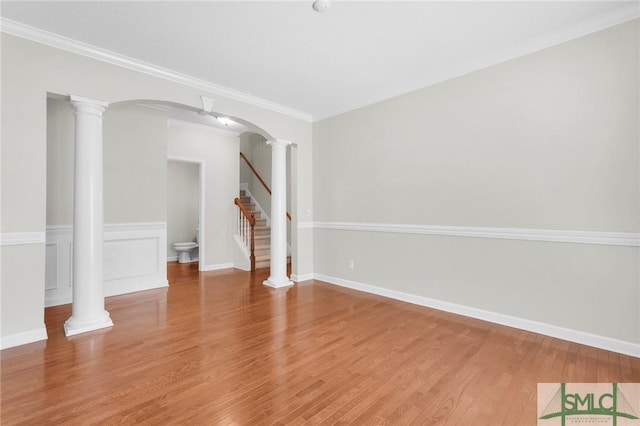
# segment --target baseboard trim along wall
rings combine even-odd
[[[22,345],[39,341],[47,340],[48,336],[47,331],[44,325],[40,328],[36,329],[25,332],[15,334],[2,337],[0,337],[0,350]]]
[[[230,263],[225,263],[209,265],[205,265],[201,270],[202,271],[212,271],[231,268],[235,267],[233,262],[228,262]]]
[[[566,230],[554,230],[519,228],[476,227],[399,224],[338,222],[300,222],[297,229],[315,229],[393,233],[467,237],[537,241],[624,246],[640,247],[640,233],[634,232],[613,232]]]
[[[301,275],[293,274],[290,276],[291,280],[297,282],[301,282],[314,279],[315,275],[314,273],[308,273],[306,274],[299,274]]]
[[[567,328],[497,313],[439,300],[397,291],[322,274],[314,273],[291,277],[295,281],[302,281],[313,279],[344,287],[401,301],[473,318],[497,324],[524,330],[568,341],[636,357],[640,357],[640,344],[623,341]]]
[[[104,296],[112,296],[159,288],[168,287],[166,272],[166,222],[152,222],[150,223],[124,223],[104,225]],[[51,226],[46,229],[45,307],[71,303],[72,299],[72,281],[73,235],[71,226]]]

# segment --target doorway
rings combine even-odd
[[[174,248],[174,243],[184,243],[197,242],[198,247],[190,251],[191,262],[198,262],[198,270],[202,271],[205,265],[205,215],[204,211],[205,177],[205,165],[204,160],[172,156],[168,156],[167,169],[167,261],[178,261],[178,254]]]

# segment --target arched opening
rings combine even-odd
[[[203,111],[191,106],[168,101],[144,99],[111,102],[104,113],[104,134],[104,294],[108,296],[167,286],[166,265],[169,254],[167,207],[168,196],[167,173],[169,159],[191,161],[200,164],[200,199],[198,237],[201,246],[199,270],[211,270],[235,266],[233,255],[233,234],[236,228],[233,199],[239,195],[240,135],[246,133],[258,135],[266,140],[273,138],[267,131],[239,117],[227,117],[237,124],[242,133],[214,125],[222,115],[212,111]],[[49,95],[47,105],[47,251],[45,289],[45,306],[70,303],[72,272],[73,174],[74,116],[67,97]]]

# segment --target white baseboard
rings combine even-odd
[[[145,277],[141,277],[139,278],[133,278],[114,281],[110,281],[108,287],[105,285],[105,297],[113,296],[142,291],[168,287],[168,279],[149,280]]]
[[[321,274],[305,274],[310,275],[315,279],[332,284],[418,305],[486,321],[493,323],[520,329],[560,339],[636,357],[640,357],[640,344],[610,338],[581,331],[497,313],[453,303],[397,291]]]
[[[36,329],[25,332],[15,334],[7,336],[0,337],[0,349],[5,349],[26,344],[44,340],[47,340],[48,338],[46,327],[44,325],[40,328]]]
[[[62,305],[67,304],[71,304],[72,302],[72,293],[53,297],[47,297],[45,300],[45,305],[44,303],[45,308]]]
[[[167,262],[178,262],[179,258],[179,256],[168,256],[166,259]],[[199,262],[199,259],[195,258],[197,259],[193,259],[188,262],[183,262],[186,263],[195,263]]]
[[[291,280],[297,282],[301,282],[310,280],[314,279],[314,273],[308,273],[306,274],[292,274],[291,276]]]
[[[205,265],[201,270],[202,271],[213,271],[217,270],[230,268],[234,268],[234,264],[235,263],[231,262],[230,263],[226,263],[209,265]]]
[[[143,291],[169,287],[168,280],[162,279],[149,281],[146,277],[139,277],[141,278],[136,278],[113,281],[108,282],[108,286],[105,284],[104,291],[104,296],[108,297]],[[48,298],[45,302],[45,307],[49,307],[72,303],[72,294],[68,294],[52,298]]]

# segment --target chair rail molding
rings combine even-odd
[[[313,229],[393,233],[483,238],[555,242],[623,246],[640,247],[640,232],[615,232],[571,230],[558,230],[519,228],[482,227],[401,224],[375,223],[340,222],[300,222],[297,229]]]
[[[45,244],[45,232],[7,232],[5,233],[0,233],[0,246],[24,245],[25,244]]]

